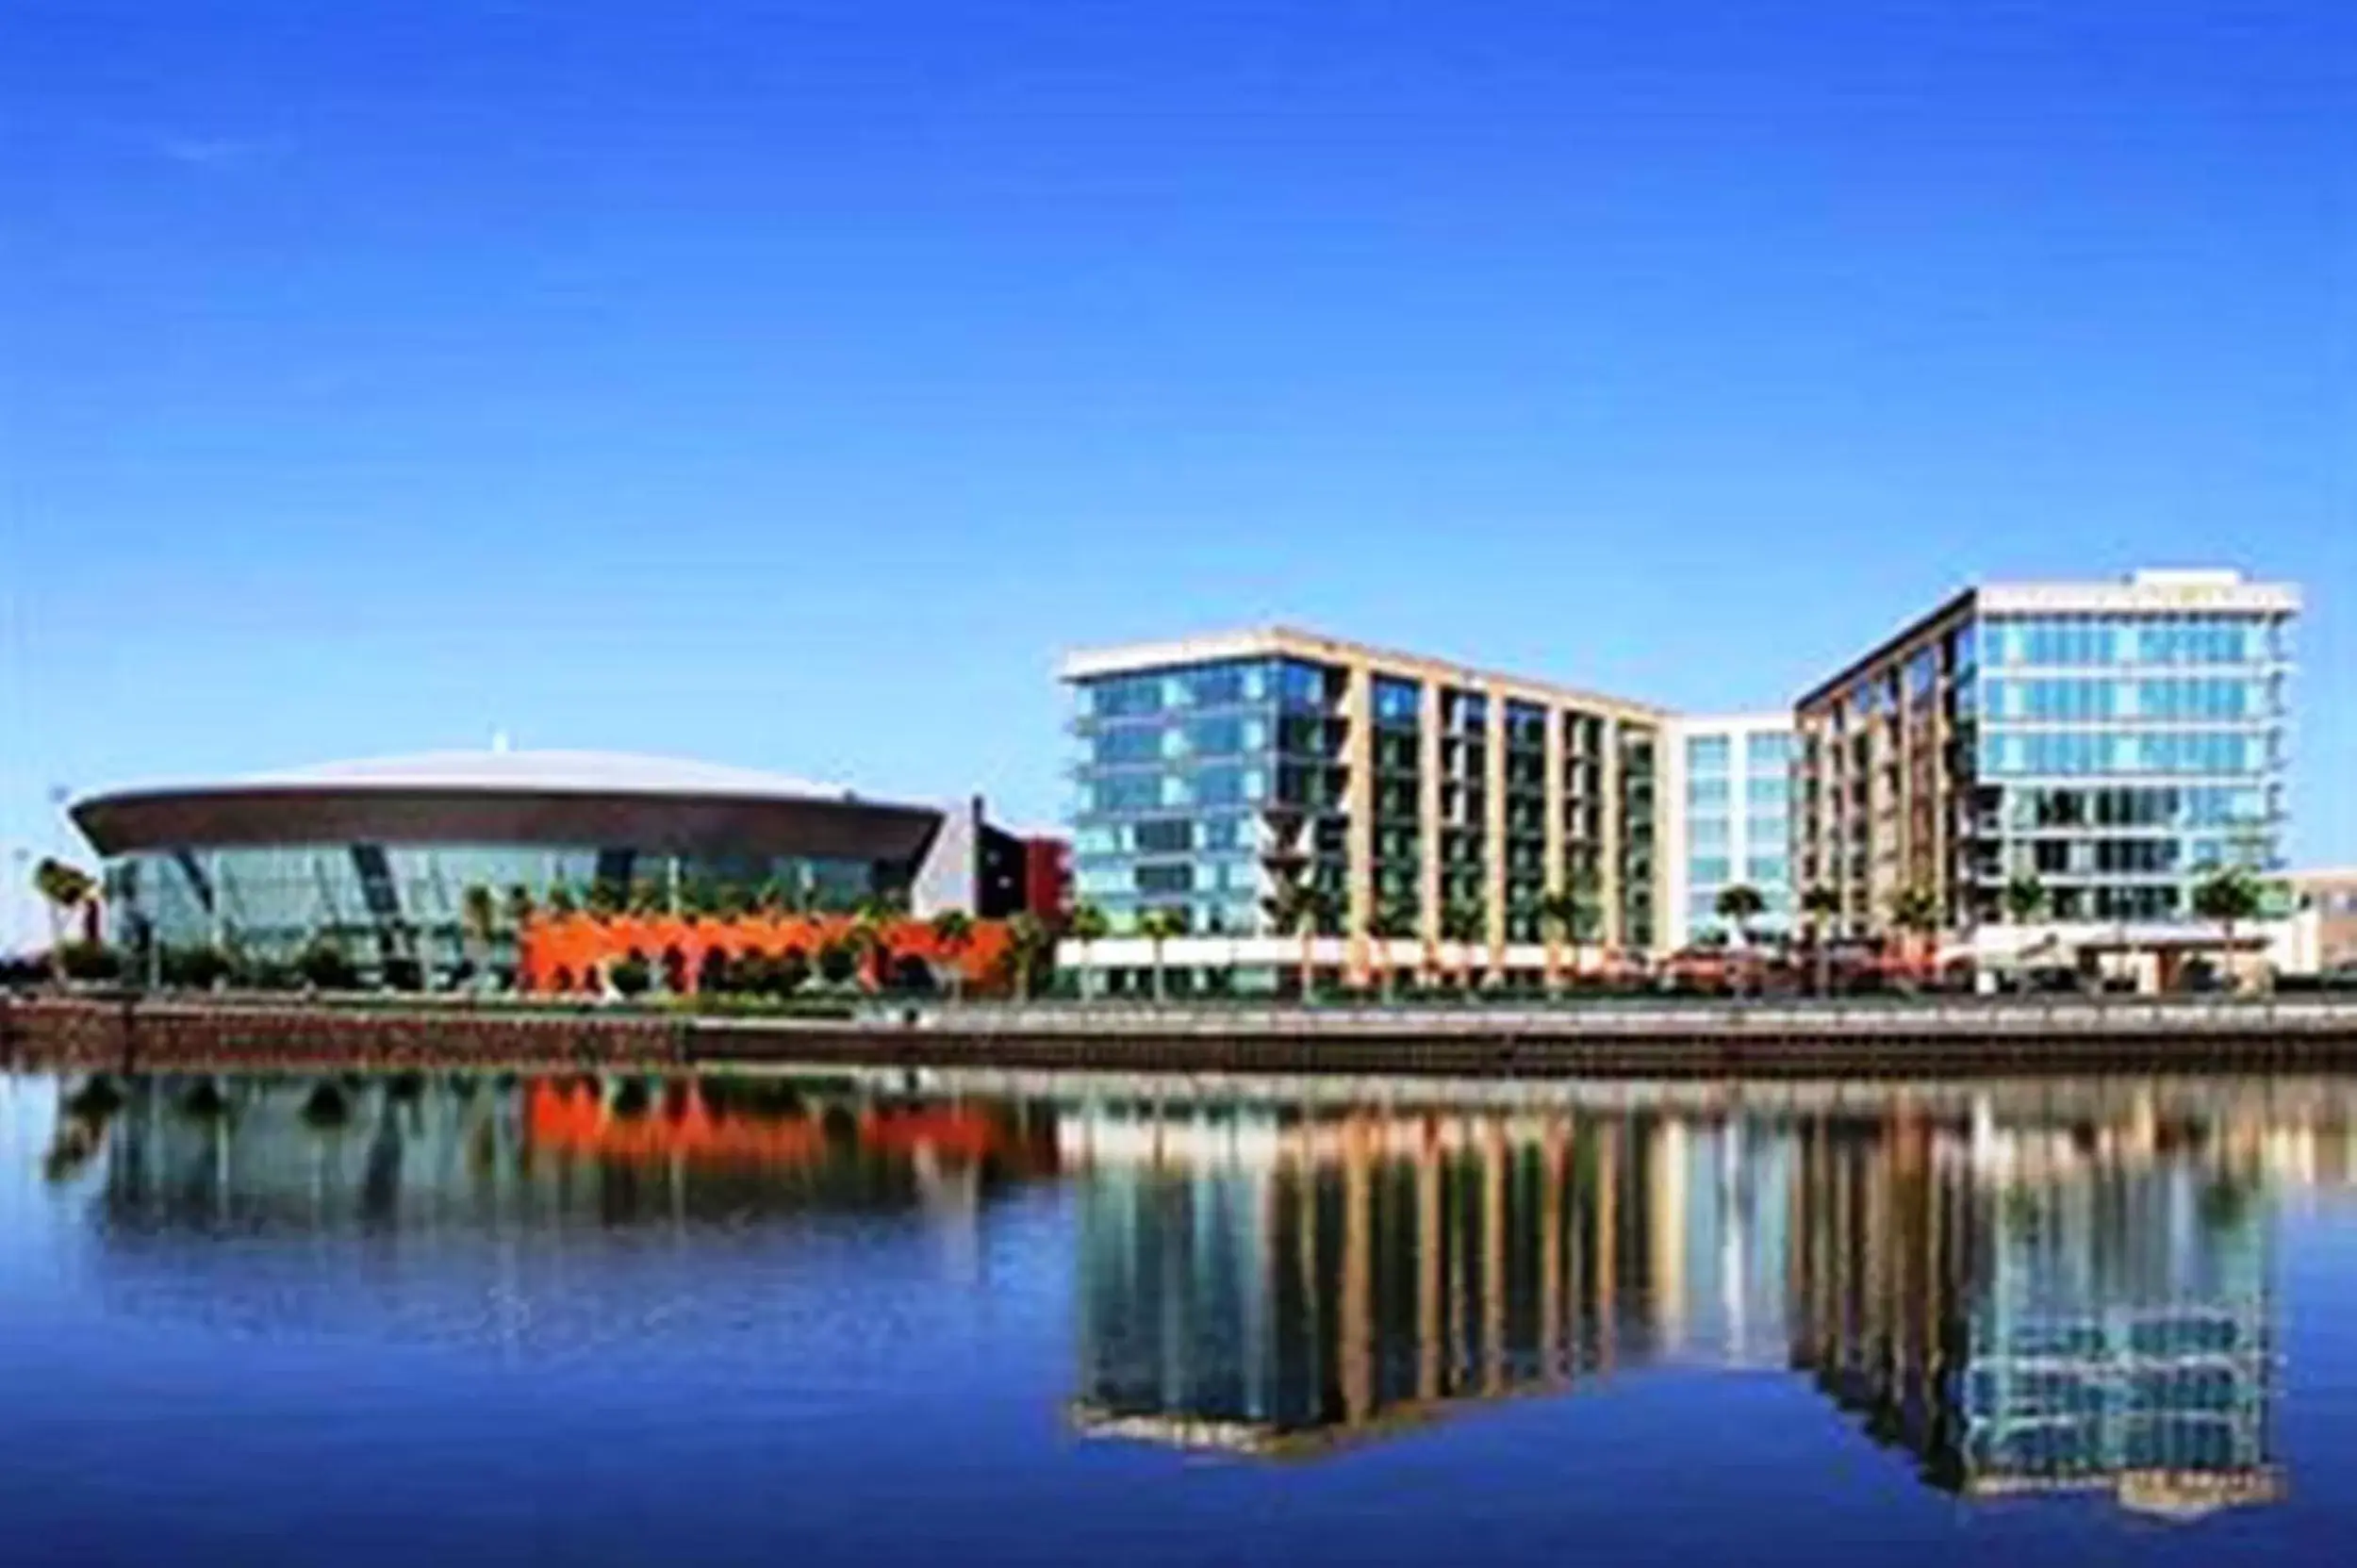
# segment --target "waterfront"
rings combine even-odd
[[[152,1078],[111,1081],[112,1101],[54,1077],[0,1078],[0,1487],[12,1562],[765,1560],[1533,1560],[1574,1552],[1611,1560],[2192,1560],[2232,1550],[2337,1558],[2357,1509],[2332,1482],[2357,1453],[2357,1081],[2335,1078],[1865,1084],[1261,1081],[892,1070],[816,1078]]]

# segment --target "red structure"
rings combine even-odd
[[[719,951],[733,961],[752,953],[778,959],[796,952],[816,969],[822,950],[852,940],[858,923],[847,916],[790,915],[723,917],[662,915],[541,915],[529,919],[519,935],[520,989],[540,995],[599,991],[608,966],[635,953],[644,959],[665,990],[693,995],[710,952]],[[862,959],[861,983],[875,990],[901,961],[914,958],[942,969],[955,966],[969,990],[987,990],[1006,980],[1012,942],[1003,921],[974,920],[958,950],[948,951],[929,921],[902,917],[880,927],[881,950]]]
[[[1023,872],[1022,906],[1027,913],[1053,921],[1070,911],[1072,889],[1071,852],[1068,841],[1052,835],[1025,836],[1021,841]]]

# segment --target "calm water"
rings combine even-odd
[[[0,1560],[9,1563],[1038,1561],[1163,1562],[2201,1562],[2246,1551],[2341,1562],[2357,1530],[2357,1084],[2059,1084],[1846,1098],[1765,1085],[1646,1093],[1608,1087],[1211,1100],[1178,1085],[1079,1080],[625,1087],[577,1081],[355,1086],[321,1114],[311,1080],[232,1080],[209,1107],[182,1081],[132,1081],[106,1116],[50,1078],[0,1081]]]

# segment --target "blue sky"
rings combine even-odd
[[[1772,706],[1962,580],[2220,562],[2310,586],[2297,811],[2302,858],[2357,861],[2357,723],[2347,718],[2357,537],[2357,9],[2339,4],[1390,3],[641,5],[414,0],[400,7],[17,0],[0,77],[0,591],[7,595],[0,842],[48,849],[47,790],[486,741],[679,752],[930,796],[981,789],[1017,820],[1060,814],[1062,646],[1282,619],[1697,708]]]

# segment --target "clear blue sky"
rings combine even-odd
[[[2082,5],[2003,3],[1037,4],[252,3],[16,0],[0,54],[0,589],[8,596],[0,842],[49,848],[48,790],[484,742],[684,753],[933,796],[979,788],[1020,821],[1061,813],[1060,647],[1281,618],[1695,708],[1772,706],[1962,580],[2221,562],[2309,584],[2297,848],[2305,859],[2357,860],[2357,8],[2341,0]]]

